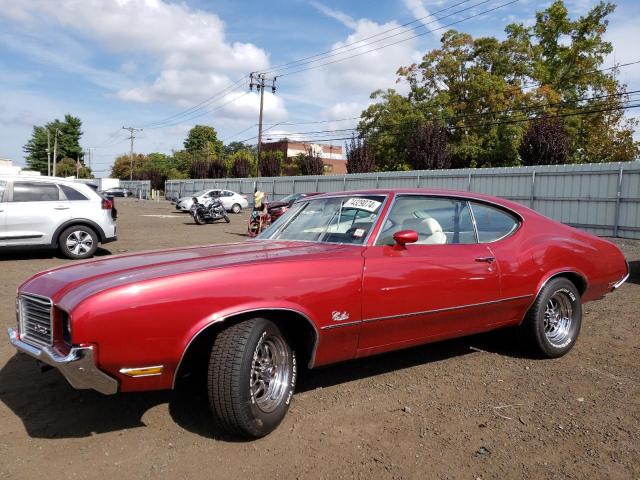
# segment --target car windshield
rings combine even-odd
[[[284,202],[288,203],[297,200],[300,196],[300,194],[296,194],[291,194],[284,197],[279,201]]]
[[[263,239],[305,241],[331,243],[363,244],[378,218],[385,197],[377,195],[345,196],[311,200],[297,203],[279,219],[261,234],[258,238]]]

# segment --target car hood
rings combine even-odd
[[[273,201],[275,202],[270,202],[267,204],[267,208],[269,209],[282,207],[287,206],[290,204],[287,202],[277,201]]]
[[[66,309],[70,309],[89,296],[111,288],[163,277],[226,267],[234,267],[244,264],[271,261],[283,261],[313,255],[335,255],[338,251],[354,247],[318,243],[257,240],[238,243],[204,246],[145,252],[136,254],[122,255],[84,261],[42,272],[29,279],[20,286],[19,292],[44,296],[49,298]]]

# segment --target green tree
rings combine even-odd
[[[80,140],[83,134],[82,129],[82,122],[79,118],[66,114],[63,121],[57,119],[42,126],[34,126],[32,135],[28,142],[23,146],[23,150],[26,154],[26,163],[28,168],[39,172],[46,175],[48,170],[47,161],[47,150],[48,146],[47,131],[49,131],[50,137],[50,145],[51,167],[53,171],[53,162],[57,162],[65,158],[78,159],[83,163],[84,154],[80,144]],[[56,159],[53,158],[55,139],[57,135],[57,140]]]
[[[228,157],[229,163],[228,170],[231,176],[235,178],[247,178],[255,175],[255,157],[250,150],[245,148],[237,151]]]
[[[208,156],[212,156],[218,158],[223,154],[223,144],[217,137],[217,132],[213,127],[202,125],[195,125],[189,132],[187,137],[184,142],[184,147],[186,151],[193,154],[196,153],[204,153]]]
[[[269,177],[273,177],[280,176],[282,171],[283,157],[283,153],[280,151],[276,151],[270,150],[268,151],[262,151],[261,154],[259,164],[260,176]]]
[[[112,166],[110,176],[113,178],[117,178],[123,180],[129,180],[131,177],[131,158],[130,154],[123,154],[116,158]],[[134,154],[133,161],[133,176],[136,180],[136,172],[139,172],[143,167],[147,160],[147,156],[140,154]]]
[[[400,170],[410,168],[408,149],[416,125],[426,121],[447,128],[453,167],[509,166],[521,164],[520,144],[531,119],[539,117],[562,117],[571,145],[568,161],[577,162],[621,161],[634,159],[638,154],[638,144],[632,137],[638,122],[625,118],[623,109],[626,87],[615,79],[615,70],[602,69],[604,60],[611,51],[611,45],[603,39],[614,4],[601,2],[585,15],[576,19],[571,19],[563,1],[558,0],[537,14],[534,25],[512,24],[507,26],[505,41],[490,37],[474,38],[468,34],[451,30],[442,35],[440,47],[425,53],[421,63],[398,69],[399,81],[408,83],[409,91],[405,96],[393,90],[373,92],[372,97],[376,101],[363,112],[358,131],[369,140],[379,170]]]
[[[314,152],[310,147],[304,154],[299,154],[296,159],[296,163],[298,168],[301,175],[322,175],[324,171],[324,164],[318,152]]]

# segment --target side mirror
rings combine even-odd
[[[419,238],[417,232],[413,230],[402,230],[394,233],[393,238],[395,242],[395,248],[404,248],[406,243],[413,243],[417,242]]]

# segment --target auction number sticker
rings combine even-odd
[[[375,212],[380,206],[381,202],[375,200],[364,198],[351,198],[344,203],[343,208],[355,208],[371,212]]]

